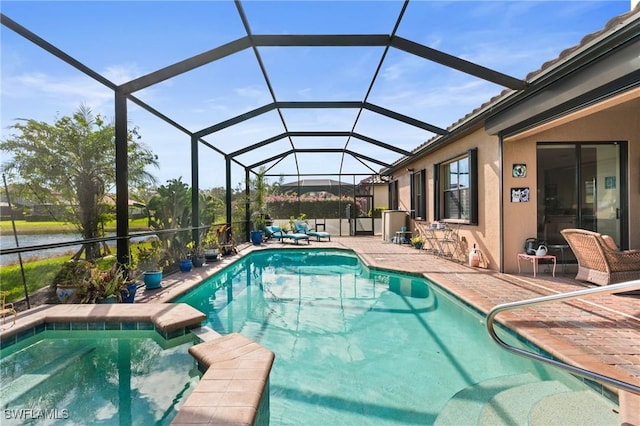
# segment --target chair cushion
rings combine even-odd
[[[602,239],[607,247],[613,250],[618,251],[619,251],[619,249],[612,237],[603,234]]]
[[[300,233],[304,234],[308,233],[309,229],[307,224],[303,222],[298,222],[294,224],[295,230],[296,233]]]

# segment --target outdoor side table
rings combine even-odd
[[[559,250],[561,255],[562,270],[563,274],[566,273],[566,262],[564,250],[568,250],[569,249],[569,245],[565,244],[550,244],[552,245],[547,245],[548,250]]]
[[[518,273],[521,274],[521,266],[520,264],[521,260],[525,260],[531,262],[533,266],[533,277],[535,278],[537,273],[538,265],[538,261],[541,259],[547,259],[552,260],[553,263],[552,276],[555,277],[556,261],[556,256],[552,255],[547,255],[549,254],[543,256],[531,255],[524,253],[518,253],[517,255],[518,269]]]

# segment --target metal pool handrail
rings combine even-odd
[[[525,307],[543,304],[555,301],[564,301],[594,294],[607,294],[640,289],[640,280],[634,280],[621,283],[609,285],[602,287],[588,289],[535,298],[521,301],[502,304],[496,306],[489,311],[487,318],[487,329],[492,338],[504,349],[515,354],[557,367],[583,377],[588,378],[600,383],[607,384],[640,395],[640,387],[632,384],[577,367],[555,360],[509,345],[497,336],[494,326],[494,319],[500,312]]]

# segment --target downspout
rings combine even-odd
[[[504,187],[503,164],[503,147],[504,141],[502,133],[498,133],[498,146],[499,162],[498,166],[499,180],[499,222],[500,226],[499,233],[499,248],[500,266],[499,271],[504,274],[504,234],[505,236],[504,227]]]
[[[128,152],[127,129],[127,99],[125,94],[117,89],[115,93],[115,168],[116,190],[116,252],[117,262],[122,265],[126,265],[130,263],[129,252],[129,243],[128,190]]]

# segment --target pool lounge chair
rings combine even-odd
[[[292,233],[284,234],[282,238],[285,239],[285,238],[293,240],[298,245],[300,240],[306,240],[308,245],[309,243],[310,245],[309,236],[309,235],[302,233],[301,233],[295,232],[297,233]]]
[[[272,239],[276,239],[282,242],[282,238],[286,236],[286,235],[279,226],[265,226],[266,236],[267,240]]]
[[[297,245],[300,240],[306,240],[309,245],[309,235],[302,233],[286,233],[278,226],[266,226],[265,228],[267,240],[272,239],[276,239],[281,242],[285,239],[290,239],[296,242]]]
[[[561,233],[567,241],[578,262],[578,272],[575,279],[601,285],[607,285],[636,279],[640,279],[640,250],[619,250],[613,239],[606,235],[582,229],[562,229]]]
[[[331,238],[331,234],[324,231],[320,231],[309,229],[307,223],[303,222],[297,222],[293,225],[295,225],[295,231],[298,233],[302,233],[317,238],[317,242],[321,240],[321,238],[327,238],[330,242]]]

